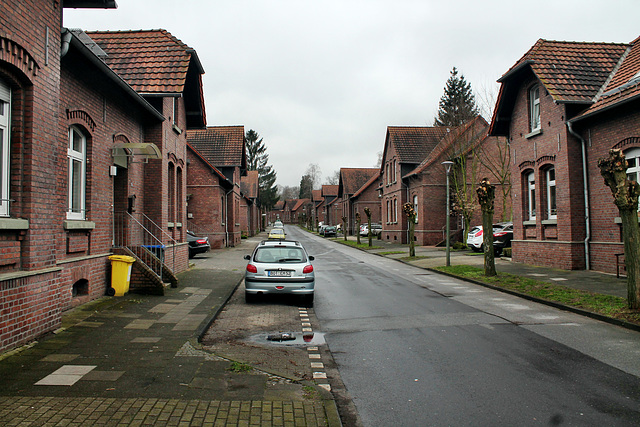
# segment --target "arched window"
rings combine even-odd
[[[545,171],[546,183],[547,214],[548,219],[557,219],[556,193],[556,187],[555,168],[550,168]]]
[[[0,79],[0,216],[9,216],[9,164],[10,121],[11,101],[11,91],[9,86]]]
[[[76,220],[84,220],[86,211],[85,206],[86,165],[86,137],[82,131],[76,126],[69,127],[69,143],[67,152],[68,162],[68,196],[67,219]]]
[[[526,175],[526,195],[527,193],[526,202],[526,210],[528,215],[528,220],[532,221],[536,219],[536,213],[535,190],[535,175],[533,170]]]

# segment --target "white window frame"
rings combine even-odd
[[[67,219],[72,220],[85,220],[86,204],[86,160],[87,142],[86,135],[77,126],[70,126],[69,131],[69,143],[67,151],[68,163],[68,192],[67,215]],[[81,151],[75,150],[73,145],[74,141],[74,134],[80,135]],[[74,180],[73,171],[74,173],[74,166],[79,166],[79,181]],[[78,197],[79,206],[74,207],[74,196]]]
[[[396,223],[398,222],[398,206],[397,199],[394,198],[393,201],[393,215],[394,219],[393,222]]]
[[[527,202],[528,220],[532,221],[536,220],[536,211],[535,188],[535,172],[531,171],[526,175],[527,197]]]
[[[415,219],[414,221],[417,225],[418,221],[418,197],[419,196],[415,195],[413,197],[413,205],[415,213]]]
[[[536,85],[531,87],[529,91],[529,108],[530,130],[532,132],[536,131],[541,129],[541,122],[540,95],[540,85]]]
[[[11,89],[4,81],[0,79],[0,216],[7,217],[10,215],[9,191],[10,175],[10,161],[9,156],[11,112]]]
[[[626,172],[627,176],[627,179],[635,181],[640,183],[640,148],[634,147],[624,152],[625,157],[627,161],[634,158],[634,165],[628,168]],[[640,213],[640,200],[638,210]]]
[[[546,170],[545,174],[546,178],[546,185],[547,207],[547,219],[557,219],[557,199],[555,169],[553,167]]]

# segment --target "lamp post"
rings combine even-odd
[[[453,163],[452,161],[445,161],[441,163],[445,166],[446,174],[446,267],[450,266],[450,203],[449,180],[450,174]]]

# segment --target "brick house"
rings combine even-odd
[[[312,197],[311,201],[312,205],[312,221],[311,223],[314,229],[317,229],[318,223],[324,220],[324,219],[320,217],[321,213],[322,215],[321,208],[324,202],[324,198],[322,196],[322,189],[312,190]]]
[[[211,248],[217,249],[226,247],[227,237],[227,229],[225,221],[225,209],[226,205],[225,200],[227,195],[233,192],[234,186],[233,182],[214,166],[200,153],[188,143],[187,159],[189,171],[187,175],[187,202],[188,230],[199,236],[208,236]]]
[[[318,207],[318,216],[325,225],[336,225],[340,223],[342,214],[338,197],[339,185],[322,185],[321,190],[322,202]]]
[[[240,209],[241,211],[240,219],[241,227],[241,233],[247,236],[252,236],[259,232],[261,228],[260,221],[261,217],[258,198],[259,192],[259,171],[247,171],[247,175],[241,177],[241,190],[242,196]]]
[[[62,29],[62,2],[19,2],[10,0],[4,4],[0,24],[0,131],[2,145],[0,215],[2,258],[0,262],[0,298],[4,308],[0,314],[0,351],[18,346],[60,326],[62,311],[103,295],[107,289],[110,276],[109,256],[116,250],[129,250],[137,259],[132,277],[132,288],[150,286],[149,292],[163,292],[163,281],[175,279],[173,273],[187,267],[187,244],[176,230],[181,224],[179,197],[185,193],[178,184],[184,173],[184,156],[167,149],[167,138],[162,134],[167,125],[166,112],[158,108],[162,104],[142,96],[133,82],[126,79],[109,63],[119,55],[104,50],[82,31]],[[151,251],[130,244],[142,234],[129,223],[126,228],[116,228],[119,213],[144,213],[156,219],[161,228],[148,246],[164,247],[172,265],[168,271]],[[115,2],[65,1],[64,7],[115,7]],[[150,191],[157,200],[157,194],[172,194],[174,211],[167,196],[159,204],[148,197]],[[176,118],[177,126],[186,126],[184,107]],[[170,163],[174,165],[173,187],[168,172]],[[189,120],[204,120],[203,110]],[[183,86],[182,97],[192,99]],[[201,93],[201,89],[188,85],[190,90]],[[126,231],[128,239],[120,239]],[[162,168],[161,176],[154,175]]]
[[[455,161],[450,177],[450,193],[454,195],[457,181],[461,190],[465,188],[473,203],[473,214],[470,226],[481,224],[481,213],[477,204],[476,188],[482,178],[487,177],[496,187],[494,222],[511,218],[511,200],[507,192],[506,203],[501,203],[504,196],[498,175],[504,182],[507,175],[499,172],[508,172],[509,164],[509,153],[505,138],[491,137],[487,136],[488,124],[482,117],[478,116],[473,120],[456,128],[451,128],[427,156],[415,169],[404,175],[402,179],[410,203],[412,203],[417,214],[414,231],[414,239],[418,245],[438,245],[446,239],[446,170],[442,164],[443,161]],[[463,217],[451,209],[450,226],[452,241],[465,241]],[[464,183],[461,179],[464,173]]]
[[[615,272],[615,254],[623,251],[618,213],[609,189],[605,187],[597,165],[597,160],[606,156],[610,148],[621,148],[630,161],[629,173],[637,180],[637,159],[640,148],[640,116],[638,112],[638,78],[640,51],[638,39],[628,44],[550,41],[541,39],[499,80],[501,87],[489,134],[508,137],[511,147],[514,221],[513,259],[517,262],[532,263],[566,269],[592,269],[609,272]]]
[[[198,202],[192,213],[194,217],[202,218],[198,221],[208,232],[216,229],[218,224],[222,224],[224,228],[224,244],[231,247],[239,245],[241,241],[240,205],[242,197],[241,190],[241,177],[246,175],[246,157],[244,133],[244,126],[214,126],[203,129],[195,129],[187,131],[187,137],[190,147],[212,166],[222,173],[225,178],[233,184],[232,188],[228,190],[222,195],[217,194],[219,190],[215,189],[216,197],[210,196],[204,201]],[[190,192],[193,188],[194,183],[202,177],[188,176]],[[208,174],[212,173],[201,168],[193,174],[203,173]],[[217,242],[220,237],[216,237]]]
[[[381,223],[381,215],[380,184],[380,173],[378,169],[374,168],[375,172],[368,181],[363,184],[350,198],[349,204],[353,214],[354,228],[355,226],[355,214],[359,212],[361,219],[361,224],[367,224],[367,217],[364,209],[368,207],[371,213],[371,223]],[[359,232],[355,228],[353,232]]]
[[[350,235],[354,235],[356,224],[355,216],[356,210],[352,196],[355,194],[373,178],[379,174],[378,168],[340,168],[340,174],[338,188],[339,209],[344,217],[346,217],[346,230]],[[366,196],[370,196],[369,198],[373,199],[368,192],[362,200],[366,200],[370,202]]]
[[[270,225],[278,219],[282,220],[283,216],[284,218],[284,213],[285,201],[281,200],[280,200],[275,203],[275,204],[271,210],[271,211],[267,212],[267,220]]]
[[[408,200],[407,192],[402,177],[414,170],[433,150],[446,134],[448,129],[441,127],[399,127],[389,126],[387,130],[380,172],[382,182],[381,187],[382,195],[381,199],[382,211],[382,239],[402,243],[408,243],[407,224],[406,216],[402,213],[402,207]]]

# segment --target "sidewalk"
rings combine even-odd
[[[241,282],[246,262],[243,258],[263,236],[243,241],[240,247],[209,252],[206,268],[196,267],[179,275],[179,288],[167,288],[165,296],[127,295],[123,297],[105,297],[64,314],[62,328],[39,342],[0,356],[0,396],[0,425],[84,425],[88,424],[121,425],[258,425],[339,426],[340,422],[331,394],[309,382],[302,382],[261,371],[231,372],[232,362],[208,351],[197,342]],[[315,391],[306,395],[292,393],[286,385]]]

